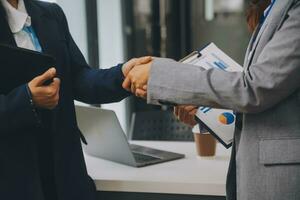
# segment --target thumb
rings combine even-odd
[[[59,78],[54,78],[52,83],[50,84],[58,88],[60,87],[60,82],[61,82]]]
[[[146,64],[152,61],[152,57],[150,56],[144,56],[146,57],[142,57],[138,59],[138,64]]]
[[[41,86],[48,80],[53,79],[56,75],[56,70],[55,68],[51,68],[43,74],[35,78],[35,82],[36,86]]]
[[[130,91],[131,81],[131,79],[127,76],[124,81],[122,85],[122,86],[125,90]]]

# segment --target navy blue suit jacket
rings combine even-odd
[[[45,192],[41,183],[43,178],[47,181],[49,177],[45,177],[39,163],[39,158],[44,156],[45,161],[53,164],[54,181],[58,198],[65,200],[91,200],[95,198],[95,188],[87,173],[82,150],[80,139],[84,139],[77,126],[73,99],[92,104],[99,104],[119,101],[129,95],[121,86],[124,79],[120,65],[106,70],[99,70],[90,68],[72,38],[68,29],[67,21],[62,9],[58,5],[32,0],[25,0],[26,7],[32,19],[33,27],[36,32],[44,52],[54,56],[57,60],[56,69],[61,80],[60,101],[56,109],[52,111],[38,111],[47,117],[41,119],[43,124],[39,124],[30,102],[30,98],[26,90],[26,84],[20,86],[6,95],[0,94],[0,198],[12,200],[43,200]],[[0,43],[16,45],[2,9],[0,14]],[[43,156],[43,151],[39,153],[42,140],[52,141],[46,145],[48,153]],[[0,67],[4,67],[0,62]],[[44,139],[39,139],[42,135]]]

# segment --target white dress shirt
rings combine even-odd
[[[6,1],[8,0],[0,0],[6,12],[7,16],[8,23],[12,33],[13,33],[17,46],[20,47],[32,50],[36,50],[35,46],[30,35],[25,31],[22,29],[25,27],[30,27],[31,25],[31,18],[28,14],[24,3],[24,0],[19,0],[18,3],[18,9],[14,8],[11,4]]]

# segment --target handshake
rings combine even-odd
[[[125,90],[129,91],[136,95],[138,97],[146,99],[147,97],[147,86],[150,74],[151,67],[153,63],[153,57],[149,56],[145,56],[147,57],[136,58],[132,59],[125,64],[123,66],[123,71],[125,78],[125,79],[122,86]],[[195,115],[199,107],[183,105],[182,106],[178,106],[174,108],[174,115],[181,121],[186,124],[191,126],[192,127],[196,125],[197,123],[195,120]]]
[[[125,79],[122,85],[122,87],[126,90],[131,92],[138,97],[146,99],[147,95],[147,86],[151,68],[153,62],[153,58],[150,56],[145,56],[147,57],[136,58],[132,59],[123,65],[123,73],[125,77]]]

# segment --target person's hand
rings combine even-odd
[[[147,56],[139,58],[134,58],[130,60],[126,63],[123,65],[122,70],[125,77],[127,77],[129,73],[135,66],[143,64],[146,64],[152,61],[152,57],[150,56]]]
[[[60,79],[56,78],[56,70],[55,68],[51,68],[43,74],[35,78],[30,82],[28,84],[32,97],[33,102],[36,107],[41,108],[52,110],[53,109],[58,105],[59,99],[60,83]],[[49,85],[45,86],[44,83],[49,80],[50,80],[53,79],[53,82]]]
[[[174,108],[174,115],[182,122],[192,127],[196,125],[197,125],[197,123],[195,119],[195,116],[197,112],[198,108],[194,106],[178,106]]]
[[[145,98],[147,95],[147,86],[150,72],[152,64],[152,61],[145,64],[135,66],[135,67],[131,70],[123,83],[123,88],[127,90],[132,92],[134,94],[139,97]]]

